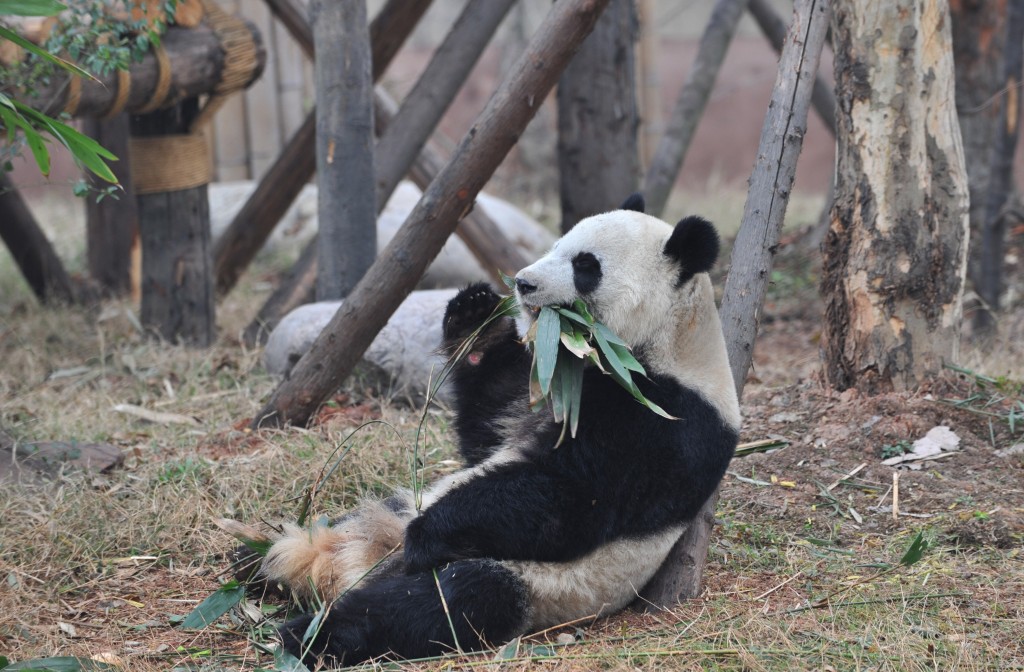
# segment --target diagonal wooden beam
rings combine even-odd
[[[285,146],[278,158],[259,181],[253,193],[216,243],[213,250],[216,292],[221,296],[229,292],[264,244],[278,223],[315,171],[315,108]],[[429,5],[432,0],[390,0],[371,23],[370,30],[374,81],[380,77]],[[305,11],[293,0],[265,0],[278,19],[283,23],[306,54],[312,58],[314,52],[312,32]]]
[[[539,107],[536,103],[547,95],[584,38],[590,33],[608,0],[558,0],[524,52],[439,175],[435,178],[404,224],[311,347],[253,421],[253,427],[305,424],[323,401],[348,377],[373,339],[412,289],[458,224],[473,206],[475,197],[499,165]]]

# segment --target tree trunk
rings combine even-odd
[[[89,194],[86,198],[87,256],[90,274],[108,294],[118,295],[130,293],[135,300],[140,298],[139,278],[141,253],[139,234],[137,205],[131,177],[129,115],[123,114],[108,120],[90,118],[83,120],[83,131],[121,159],[110,165],[123,191],[98,199],[96,194]],[[86,176],[94,187],[107,186],[94,176]]]
[[[0,237],[7,246],[13,258],[33,292],[41,302],[73,302],[74,293],[71,281],[52,245],[38,225],[28,208],[7,175],[0,171]]]
[[[639,172],[639,159],[637,139],[638,118],[635,75],[636,71],[635,48],[639,28],[634,0],[612,0],[601,18],[559,80],[558,91],[558,148],[562,233],[566,232],[583,218],[614,209],[637,188]]]
[[[141,321],[143,326],[170,342],[202,347],[212,344],[215,337],[215,312],[207,184],[194,187],[140,194],[136,196],[140,226],[142,257],[142,282]],[[187,132],[198,110],[196,98],[170,108],[131,119],[132,134],[138,139]]]
[[[985,205],[1000,110],[1004,49],[1006,33],[1003,28],[1007,19],[1007,0],[991,0],[987,2],[978,2],[971,0],[950,0],[953,57],[956,82],[956,106],[962,138],[968,180],[970,233],[968,274],[977,290],[981,287],[981,235],[985,221]],[[983,306],[979,312],[985,314],[984,320],[989,316]]]
[[[985,306],[975,314],[975,326],[984,331],[992,331],[996,325],[993,313],[998,312],[1003,285],[1004,249],[1006,222],[1004,208],[1012,194],[1013,162],[1018,140],[1020,116],[1020,88],[1022,80],[1022,38],[1024,34],[1024,0],[1010,0],[1009,19],[1007,23],[1006,42],[1011,47],[1005,52],[1002,86],[1005,96],[1001,106],[996,137],[992,153],[990,176],[985,202],[984,223],[981,238],[980,268],[978,290]]]
[[[806,128],[808,112],[821,52],[828,29],[828,0],[796,0],[794,19],[779,62],[777,78],[764,122],[741,225],[733,250],[730,269],[720,311],[733,379],[740,398],[752,359],[754,339],[768,281]],[[658,572],[641,594],[648,607],[670,606],[684,599],[699,595],[718,495],[717,489],[670,553]]]
[[[337,300],[345,297],[364,275],[376,256],[376,201],[374,191],[373,145],[374,141],[371,59],[365,0],[313,0],[311,17],[317,54],[315,69],[317,99],[316,158],[318,193],[318,235],[319,241],[317,295],[320,300]]]
[[[747,4],[747,0],[718,0],[702,36],[697,55],[676,101],[664,134],[658,145],[646,175],[643,189],[647,203],[647,212],[657,216],[663,212],[699,121],[705,108],[717,75]]]
[[[956,117],[949,11],[946,0],[894,0],[882,4],[869,0],[835,0],[832,26],[839,110],[836,199],[825,244],[822,289],[826,304],[822,338],[826,382],[838,390],[856,387],[869,393],[910,389],[941,368],[943,362],[957,360],[968,233],[968,194],[963,149]]]
[[[471,209],[476,195],[496,169],[539,106],[535,103],[545,97],[584,38],[588,35],[609,0],[559,0],[514,69],[497,90],[448,163],[427,189],[404,225],[293,370],[290,378],[281,384],[252,423],[254,427],[306,423],[321,403],[346,379],[376,335],[412,289],[462,217]]]

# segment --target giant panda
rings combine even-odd
[[[556,243],[547,255],[515,275],[515,293],[520,309],[519,323],[508,317],[491,322],[451,374],[458,447],[468,466],[423,490],[418,512],[412,493],[400,492],[385,500],[368,502],[327,526],[284,528],[263,562],[263,576],[308,596],[313,592],[333,603],[318,626],[309,629],[313,614],[293,619],[280,629],[285,648],[308,663],[351,664],[384,655],[414,658],[498,644],[525,633],[591,615],[612,613],[634,600],[722,478],[738,441],[740,412],[708,271],[716,260],[720,241],[710,222],[689,216],[673,227],[643,212],[643,198],[635,194],[618,210],[584,219]],[[593,315],[625,340],[646,370],[648,378],[636,377],[641,392],[676,419],[662,418],[635,401],[628,392],[594,366],[585,368],[578,433],[558,444],[561,428],[548,413],[532,413],[528,403],[531,356],[520,335],[543,305],[568,305],[583,298]],[[451,353],[495,308],[501,298],[487,285],[477,283],[452,298],[443,319],[444,349]]]

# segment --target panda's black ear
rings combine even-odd
[[[645,200],[641,192],[635,192],[626,199],[619,208],[621,210],[628,210],[643,213],[645,212]]]
[[[677,261],[680,265],[679,285],[683,284],[696,274],[708,272],[716,262],[720,246],[719,237],[712,224],[701,217],[689,216],[679,222],[664,247],[664,254]]]

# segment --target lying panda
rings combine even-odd
[[[737,442],[740,414],[708,271],[718,257],[718,236],[709,222],[690,216],[674,227],[643,213],[643,199],[635,194],[618,210],[585,219],[558,241],[546,256],[517,274],[514,285],[525,327],[543,305],[567,305],[582,297],[595,317],[629,343],[649,378],[635,377],[643,394],[677,419],[664,419],[638,403],[611,378],[592,366],[585,369],[578,432],[555,448],[561,430],[549,413],[533,413],[528,409],[530,356],[511,317],[492,322],[452,373],[459,450],[469,466],[424,490],[418,514],[410,492],[366,504],[329,525],[308,530],[287,526],[264,560],[263,575],[304,595],[314,591],[333,603],[312,639],[302,641],[314,616],[301,616],[281,628],[285,649],[309,663],[352,664],[386,654],[415,658],[500,643],[526,632],[625,607],[652,577],[686,526],[720,482]],[[489,316],[501,297],[480,283],[463,290],[449,303],[443,322],[444,346],[450,353]]]

